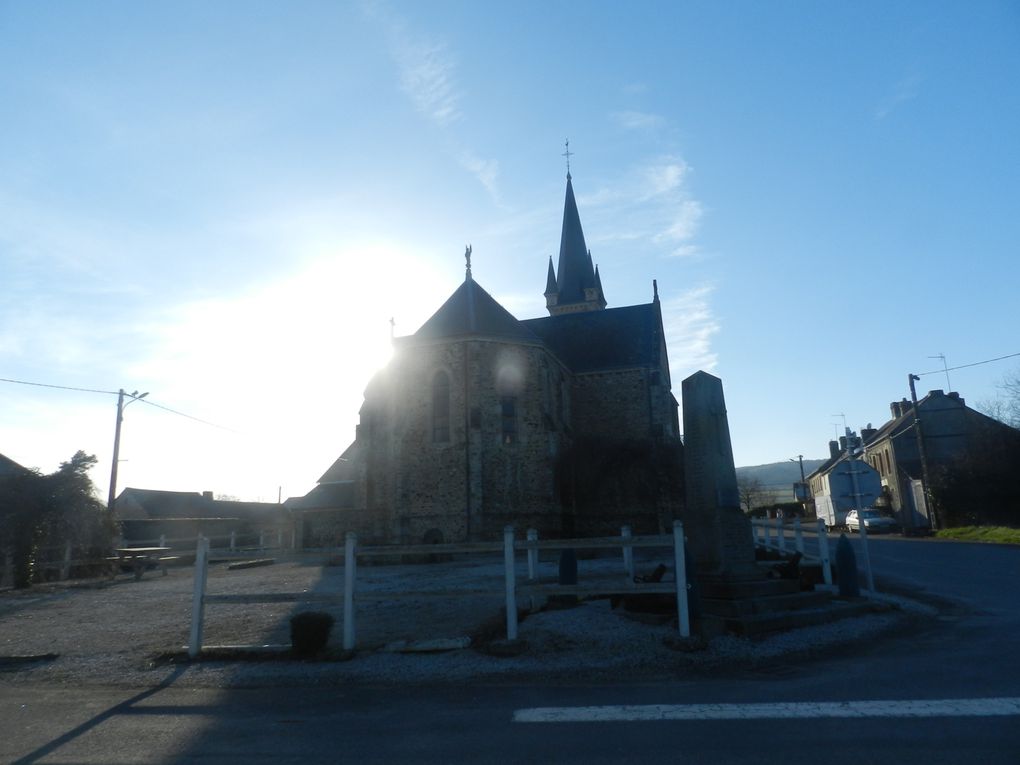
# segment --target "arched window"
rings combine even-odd
[[[450,384],[449,377],[445,371],[439,371],[433,376],[431,394],[432,408],[432,442],[437,443],[448,443],[450,439]]]
[[[516,443],[518,439],[517,426],[517,402],[516,397],[510,396],[502,396],[501,401],[502,444],[512,444]]]

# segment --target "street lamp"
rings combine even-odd
[[[145,398],[149,392],[139,394],[137,390],[130,394],[126,394],[124,389],[120,389],[118,394],[117,413],[114,444],[108,500],[108,513],[113,514],[116,492],[121,426],[123,419],[123,412],[127,405],[135,401]],[[124,397],[128,396],[131,400],[125,404]]]

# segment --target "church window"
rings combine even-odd
[[[501,401],[502,443],[507,444],[512,444],[518,441],[517,424],[516,398],[511,396],[502,396]]]
[[[450,384],[448,375],[444,371],[440,371],[435,374],[432,383],[432,442],[437,443],[447,443],[450,439]]]

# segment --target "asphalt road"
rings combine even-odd
[[[575,683],[554,686],[282,688],[231,690],[188,689],[176,677],[160,688],[142,690],[36,687],[0,687],[0,761],[12,763],[398,762],[443,763],[458,762],[599,763],[620,762],[869,764],[874,763],[969,763],[1018,765],[1020,758],[1020,602],[1015,587],[1020,567],[1020,548],[871,537],[871,553],[879,585],[942,601],[940,619],[880,643],[858,646],[831,657],[802,664],[778,663],[691,680],[635,685],[587,685],[580,676]]]

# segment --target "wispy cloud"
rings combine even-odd
[[[881,122],[900,106],[914,99],[919,95],[922,79],[919,74],[913,73],[902,78],[894,84],[892,91],[881,103],[874,113],[874,119]]]
[[[712,312],[710,298],[714,290],[713,285],[705,284],[662,300],[663,325],[670,356],[671,377],[675,389],[682,379],[699,370],[712,371],[717,365],[717,355],[712,348],[712,340],[721,328],[719,322]]]
[[[483,185],[494,201],[499,202],[499,193],[497,184],[500,168],[498,160],[481,158],[468,150],[463,150],[459,157],[460,164],[472,174]]]
[[[401,87],[422,114],[441,126],[449,125],[461,117],[458,105],[461,98],[455,83],[455,62],[445,45],[412,38],[406,31],[396,30],[393,48],[394,54],[400,68]]]
[[[454,134],[456,125],[464,120],[464,113],[461,108],[464,96],[458,77],[458,64],[456,55],[446,42],[430,38],[412,29],[406,21],[390,10],[381,2],[366,7],[367,12],[383,24],[390,52],[398,68],[400,88],[411,101],[419,113],[442,130],[450,143],[450,151],[459,165],[469,172],[485,189],[496,204],[501,203],[497,182],[499,171],[499,160],[482,158],[472,149],[462,147]]]
[[[644,112],[628,110],[626,111],[615,112],[610,115],[612,120],[621,127],[628,130],[649,130],[658,128],[664,126],[666,122],[665,118],[660,115]]]
[[[658,236],[659,240],[686,242],[694,237],[697,232],[703,213],[703,207],[699,201],[691,199],[686,199],[679,202],[674,219],[670,226]]]

